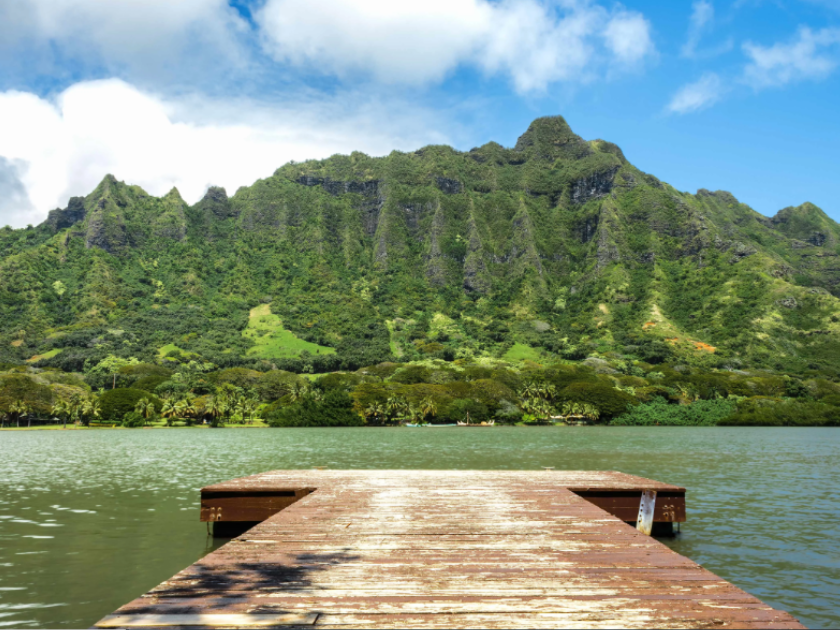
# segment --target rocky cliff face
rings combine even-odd
[[[86,210],[83,197],[74,197],[70,199],[67,209],[56,209],[49,212],[46,224],[53,233],[63,230],[83,221],[86,216]]]
[[[602,140],[588,142],[575,135],[562,117],[535,120],[512,149],[491,143],[464,153],[439,145],[377,159],[358,153],[285,166],[229,198],[224,188],[212,188],[190,208],[175,190],[160,199],[108,176],[88,197],[71,199],[66,209],[52,211],[26,256],[49,256],[50,239],[60,239],[62,263],[33,265],[40,271],[22,271],[17,258],[0,258],[0,272],[19,274],[21,286],[48,287],[57,279],[81,292],[98,285],[95,306],[64,321],[8,292],[3,312],[11,328],[34,316],[47,329],[105,315],[116,321],[133,308],[194,306],[215,313],[225,304],[244,313],[252,302],[272,296],[283,319],[300,333],[343,343],[360,333],[342,305],[351,304],[382,321],[444,311],[449,318],[469,317],[471,334],[461,333],[465,344],[496,319],[516,331],[515,321],[548,321],[549,331],[536,336],[580,338],[611,347],[620,338],[639,334],[701,341],[724,348],[729,333],[717,335],[733,317],[750,318],[737,352],[800,353],[813,342],[796,338],[796,331],[840,329],[829,313],[840,290],[840,227],[812,204],[785,209],[772,219],[760,216],[726,191],[683,193],[632,166],[618,146]],[[317,304],[305,305],[304,295],[318,295]],[[166,273],[146,269],[153,259]],[[89,274],[95,258],[100,281]],[[102,294],[103,277],[115,287]],[[777,333],[786,342],[770,342]]]

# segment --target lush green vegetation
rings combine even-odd
[[[268,416],[269,426],[282,427],[344,426],[362,426],[364,422],[361,416],[353,412],[351,399],[346,392],[335,390],[328,391],[322,394],[316,391],[309,393],[291,405],[276,407]]]
[[[280,318],[272,314],[268,303],[251,309],[248,326],[242,333],[247,338],[253,340],[254,344],[248,351],[247,355],[265,359],[292,358],[300,357],[303,353],[314,354],[335,354],[335,349],[302,340],[290,331],[285,329]]]
[[[801,411],[816,424],[831,424],[840,366],[840,281],[834,261],[840,253],[840,227],[812,204],[786,209],[768,220],[723,191],[685,194],[634,168],[614,144],[584,141],[560,117],[536,120],[511,150],[493,142],[464,153],[440,145],[374,159],[361,153],[287,165],[231,197],[216,187],[192,207],[174,190],[160,199],[108,176],[91,194],[51,213],[45,224],[20,230],[0,229],[0,410],[7,419],[57,417],[52,405],[69,403],[62,416],[81,422],[209,424],[271,422],[278,425],[311,424],[319,412],[332,423],[452,422],[466,418],[538,424],[553,422],[719,422],[724,400],[739,403],[726,422],[794,424],[790,410]],[[310,397],[298,399],[293,392],[310,382]],[[106,394],[121,389],[141,394]]]
[[[736,407],[735,402],[725,399],[701,400],[685,405],[670,405],[666,399],[659,397],[652,402],[639,405],[613,420],[610,425],[637,426],[716,426],[731,416]]]
[[[71,374],[51,369],[9,366],[0,375],[0,418],[5,426],[29,425],[32,420],[82,424],[119,424],[126,427],[157,426],[352,426],[415,423],[493,422],[500,424],[598,424],[656,426],[766,425],[771,426],[830,426],[840,424],[840,384],[822,378],[796,379],[766,371],[720,370],[665,363],[655,364],[610,353],[577,361],[566,360],[542,364],[527,360],[510,362],[499,359],[458,360],[427,359],[407,363],[385,362],[351,371],[302,376],[278,369],[218,368],[212,364],[193,361],[167,367],[109,356],[83,373]]]
[[[789,400],[767,399],[754,399],[741,402],[735,414],[723,420],[721,424],[737,426],[840,426],[840,409],[834,404],[827,404],[827,400],[816,402],[794,402]],[[835,398],[829,402],[835,403],[840,401]]]

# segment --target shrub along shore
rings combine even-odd
[[[239,426],[243,427],[378,426],[409,424],[453,424],[464,421],[516,425],[576,424],[627,426],[840,426],[840,384],[824,378],[798,378],[757,370],[711,370],[677,364],[652,364],[609,355],[542,365],[528,360],[512,362],[498,359],[446,360],[434,359],[404,363],[382,363],[353,371],[322,374],[297,374],[277,369],[267,362],[248,368],[219,369],[211,363],[191,361],[161,365],[110,356],[80,373],[7,364],[0,366],[0,427],[59,425],[94,427]]]

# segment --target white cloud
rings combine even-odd
[[[0,156],[0,217],[6,217],[5,223],[20,225],[24,225],[33,209],[25,187],[21,180],[21,174],[26,171],[27,165],[20,160],[9,160]]]
[[[622,11],[610,18],[603,33],[608,47],[616,59],[627,64],[636,64],[654,52],[655,48],[650,35],[650,25],[641,14]]]
[[[0,41],[5,40],[7,49],[11,43],[29,43],[43,50],[45,41],[61,50],[61,55],[113,68],[124,67],[142,71],[158,71],[172,65],[184,51],[198,45],[203,46],[203,54],[213,58],[235,61],[240,55],[237,34],[247,32],[247,25],[229,5],[226,0],[10,0],[0,3]]]
[[[829,49],[840,44],[840,29],[830,27],[815,32],[806,27],[801,27],[794,40],[788,43],[779,43],[766,47],[751,43],[744,44],[743,48],[750,61],[744,70],[744,80],[755,89],[784,85],[794,81],[823,78],[832,72],[837,65],[838,57]]]
[[[108,172],[159,197],[175,185],[190,204],[199,200],[209,185],[223,185],[230,193],[269,174],[291,159],[300,160],[359,150],[382,155],[396,148],[413,149],[428,143],[448,142],[424,112],[400,104],[365,101],[351,109],[346,95],[327,102],[323,98],[275,108],[251,102],[213,102],[202,96],[177,100],[158,98],[117,79],[76,84],[50,101],[26,92],[0,92],[0,166],[9,167],[0,173],[0,187],[5,179],[19,201],[0,206],[0,224],[22,225],[41,222],[49,209],[65,206],[70,196],[88,194]]]
[[[704,33],[712,23],[714,18],[714,8],[711,2],[707,0],[696,0],[692,5],[692,12],[687,39],[682,48],[682,55],[686,57],[695,57],[697,47]]]
[[[706,73],[698,80],[682,87],[674,96],[667,107],[667,111],[672,113],[683,114],[700,110],[710,106],[719,100],[723,92],[723,85],[718,75],[711,73]]]
[[[381,81],[416,84],[440,80],[461,65],[470,65],[491,74],[502,72],[509,74],[519,92],[544,89],[550,82],[587,79],[597,66],[609,63],[636,64],[654,52],[649,23],[641,14],[618,8],[610,11],[588,0],[406,0],[308,0],[305,4],[295,0],[269,0],[256,15],[267,49],[276,59],[322,73],[344,77],[367,74]]]

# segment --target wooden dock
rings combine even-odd
[[[203,488],[201,519],[224,524],[262,522],[95,625],[99,628],[336,628],[662,628],[804,628],[791,615],[774,609],[627,524],[637,519],[642,492],[656,492],[654,521],[669,523],[685,521],[685,488],[614,472],[522,471],[274,471]]]

